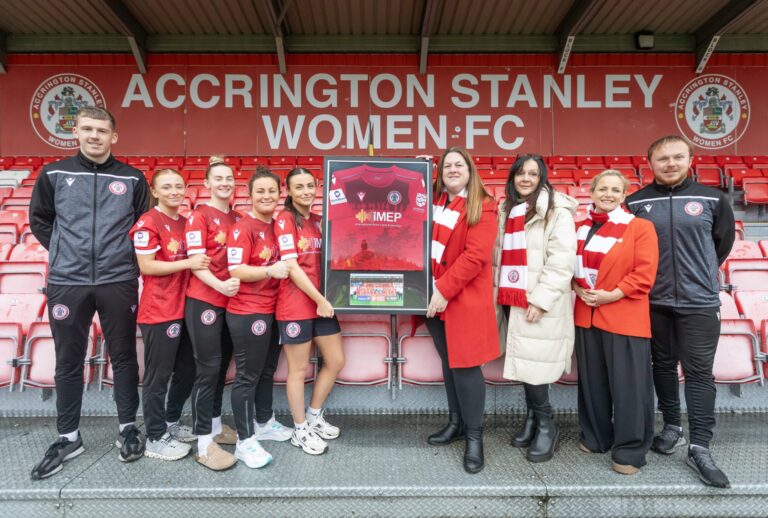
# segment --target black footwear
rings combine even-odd
[[[432,445],[446,445],[456,441],[465,439],[465,428],[459,413],[455,412],[449,412],[449,421],[442,429],[428,437],[428,443]]]
[[[472,428],[466,427],[466,441],[464,459],[464,468],[468,473],[475,474],[481,472],[484,466],[483,435],[482,427]]]
[[[530,462],[545,462],[552,458],[557,447],[560,433],[551,415],[536,415],[536,429],[534,438],[527,452],[526,457]]]
[[[32,469],[31,476],[31,480],[40,480],[51,476],[58,472],[62,469],[63,462],[69,460],[78,456],[84,452],[83,444],[79,433],[76,441],[71,441],[61,436],[57,441],[52,444],[46,452],[44,458]]]
[[[120,450],[118,457],[121,462],[129,462],[134,461],[142,457],[145,449],[145,439],[137,427],[133,425],[129,425],[119,434],[115,444]]]
[[[512,438],[511,442],[512,446],[519,448],[526,448],[530,446],[535,434],[535,415],[532,409],[528,409],[526,418],[517,433]]]
[[[665,424],[660,434],[654,437],[652,442],[651,449],[656,452],[667,455],[671,455],[677,447],[685,445],[687,441],[683,435],[682,428],[673,425]]]
[[[686,464],[692,468],[696,472],[703,483],[710,486],[721,488],[730,488],[730,482],[727,476],[716,465],[709,449],[703,447],[691,446],[688,450],[688,454],[686,460]]]

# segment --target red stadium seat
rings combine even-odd
[[[591,194],[589,185],[583,185],[579,186],[573,186],[568,189],[568,195],[569,195],[575,198],[579,198],[590,197]]]
[[[733,289],[741,291],[756,291],[764,289],[768,284],[768,259],[760,258],[753,258],[731,259],[725,262],[726,276],[726,281]]]
[[[386,383],[389,387],[391,382],[392,356],[391,326],[390,322],[377,322],[349,321],[341,320],[342,340],[345,358],[345,365],[338,375],[336,383],[352,385],[373,385]]]
[[[755,169],[751,169],[740,166],[736,166],[726,166],[724,172],[725,181],[730,192],[732,192],[734,188],[743,189],[743,183],[746,178],[762,178],[763,174],[759,171]]]
[[[17,225],[13,223],[0,223],[0,244],[7,244],[14,245],[18,242],[19,238],[19,231]]]
[[[732,296],[728,293],[724,291],[720,291],[719,294],[721,304],[720,309],[720,319],[740,319],[741,315],[735,301]]]
[[[744,202],[745,206],[751,203],[754,204],[768,204],[768,178],[743,178],[744,196]]]
[[[35,236],[32,232],[29,224],[25,224],[22,228],[19,238],[19,244],[39,244],[39,242]]]
[[[15,168],[21,168],[19,167],[30,168],[35,168],[40,167],[43,163],[42,157],[19,156],[15,158],[14,163]]]
[[[696,181],[702,184],[718,188],[722,187],[722,173],[719,166],[715,164],[704,164],[696,166],[695,170],[695,177]]]
[[[256,169],[258,165],[266,164],[266,160],[253,156],[247,157],[241,157],[240,164],[241,169],[254,170]]]
[[[547,176],[550,181],[558,179],[562,179],[573,180],[574,174],[577,170],[573,169],[558,169],[549,172]]]
[[[757,329],[762,321],[768,319],[768,291],[764,285],[763,290],[747,291],[740,290],[735,292],[734,299],[737,307],[740,314],[744,315],[744,318],[751,320]]]
[[[0,325],[0,387],[9,387],[11,391],[14,385],[17,381],[19,372],[19,361],[23,352],[23,336],[21,324],[13,322],[2,322]]]
[[[744,162],[747,166],[752,168],[756,165],[768,165],[768,155],[761,155],[763,156],[756,155],[744,156]]]
[[[401,363],[399,371],[399,387],[403,382],[419,385],[438,385],[443,383],[442,364],[433,341],[424,324],[419,325],[414,336],[411,336],[411,324],[410,319],[402,319],[398,325],[399,351],[399,362]]]
[[[156,169],[166,168],[179,169],[183,167],[184,163],[184,157],[176,156],[170,156],[168,157],[158,157],[155,162],[154,167]]]
[[[49,254],[47,250],[39,243],[23,244],[23,243],[15,246],[10,255],[9,260],[19,262],[47,262]]]
[[[13,322],[21,324],[23,334],[27,334],[30,324],[35,321],[40,319],[43,314],[46,300],[44,294],[4,294],[0,293],[0,322]]]
[[[744,222],[741,220],[736,220],[735,223],[736,239],[745,239],[745,231]]]
[[[6,262],[0,263],[0,293],[9,294],[42,293],[45,287],[48,269],[48,262]]]
[[[763,255],[763,257],[768,257],[768,240],[760,240],[758,243],[760,249]]]
[[[715,158],[715,162],[722,168],[728,165],[743,164],[743,160],[742,157],[733,155],[720,155]]]
[[[576,385],[578,382],[578,370],[576,354],[574,349],[571,360],[571,369],[569,373],[563,373],[561,377],[557,382],[558,384],[565,385]]]
[[[38,388],[55,388],[55,345],[49,322],[33,322],[30,327],[24,349],[21,382],[22,391],[26,386]],[[92,325],[88,338],[86,353],[84,375],[83,381],[86,385],[91,381],[93,376],[92,359],[96,353],[94,330]]]
[[[576,159],[576,163],[579,168],[586,169],[592,168],[594,167],[604,169],[605,165],[602,156],[577,156]]]
[[[521,382],[505,379],[503,376],[503,372],[505,357],[502,356],[494,360],[483,365],[482,370],[486,384],[495,386],[512,385],[517,385]]]
[[[715,156],[705,155],[695,155],[693,158],[693,165],[696,166],[700,164],[716,164]]]
[[[141,170],[145,170],[152,169],[154,166],[156,161],[155,158],[149,157],[127,157],[127,163],[132,166]]]
[[[555,155],[548,158],[547,164],[552,168],[556,166],[569,165],[576,169],[576,157],[572,156],[560,155]]]
[[[13,243],[9,243],[0,241],[0,261],[7,261],[12,251],[15,246]]]
[[[759,381],[763,379],[762,365],[759,360],[760,349],[758,340],[753,322],[749,320],[722,320],[720,337],[715,355],[713,370],[714,378],[717,383],[745,383]]]
[[[284,385],[287,379],[288,370],[287,363],[284,352],[281,352],[276,370],[273,378],[275,383]],[[305,375],[305,383],[310,383],[315,380],[317,373],[317,365],[318,361],[315,346],[313,345],[310,354],[310,361],[307,367]]]
[[[511,167],[515,161],[515,157],[507,156],[502,157],[492,157],[492,165],[494,169],[503,171],[504,173],[508,173]]]
[[[738,258],[736,259],[751,258],[760,258],[764,256],[757,242],[747,240],[736,240],[729,254],[727,259],[731,259]]]
[[[595,169],[581,169],[574,172],[574,179],[578,185],[591,182],[591,179],[598,175],[602,171]]]

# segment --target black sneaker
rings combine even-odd
[[[685,445],[687,442],[684,436],[681,428],[673,425],[665,424],[660,434],[654,437],[652,443],[651,448],[653,451],[667,455],[671,455],[677,447]]]
[[[40,480],[51,476],[61,471],[63,462],[69,460],[78,456],[84,452],[83,444],[79,433],[76,441],[71,441],[61,436],[57,441],[52,444],[46,452],[44,458],[32,469],[31,476],[31,480]]]
[[[686,462],[698,475],[701,481],[707,485],[720,488],[730,488],[730,482],[727,476],[717,467],[709,449],[702,447],[689,447]]]
[[[121,462],[129,462],[134,461],[142,457],[145,449],[145,439],[143,435],[135,425],[129,425],[119,434],[115,444],[120,450],[118,457]]]

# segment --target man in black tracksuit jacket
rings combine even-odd
[[[30,224],[33,234],[49,252],[49,271],[47,291],[49,317],[56,350],[55,374],[58,438],[31,472],[32,480],[45,478],[61,470],[63,461],[73,458],[84,451],[78,428],[82,404],[84,363],[89,331],[94,314],[97,310],[114,372],[114,390],[120,426],[117,444],[120,448],[119,459],[125,461],[135,460],[143,454],[144,440],[135,424],[138,403],[138,367],[136,353],[136,312],[138,301],[138,269],[128,231],[148,206],[148,184],[141,172],[115,159],[111,154],[111,147],[117,140],[113,116],[101,108],[89,106],[78,111],[75,133],[81,146],[77,155],[45,166],[36,181],[30,207]]]
[[[668,455],[686,442],[682,432],[677,364],[681,362],[685,378],[685,395],[688,412],[690,443],[687,461],[704,483],[718,487],[730,487],[727,476],[716,466],[709,451],[715,420],[714,411],[716,391],[713,373],[714,358],[720,331],[720,309],[718,269],[728,256],[735,238],[734,213],[723,192],[696,183],[687,176],[692,160],[692,147],[684,138],[672,136],[658,140],[649,148],[648,159],[654,173],[654,182],[627,198],[627,206],[633,214],[654,223],[659,241],[659,262],[656,282],[650,293],[654,384],[664,421],[664,430],[653,439],[652,450]]]

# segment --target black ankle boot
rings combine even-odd
[[[466,427],[466,442],[464,458],[464,470],[472,474],[479,473],[484,468],[483,434],[482,427],[473,428]]]
[[[526,448],[530,446],[535,434],[535,416],[532,409],[528,409],[527,415],[522,425],[516,434],[512,438],[511,443],[514,447],[521,448]]]
[[[544,462],[551,459],[557,446],[559,438],[559,430],[554,421],[551,415],[542,415],[536,414],[536,429],[534,438],[527,452],[526,458],[531,462]]]
[[[456,441],[465,439],[465,428],[459,413],[455,412],[449,412],[449,421],[442,429],[428,437],[428,443],[432,445],[445,445]]]

